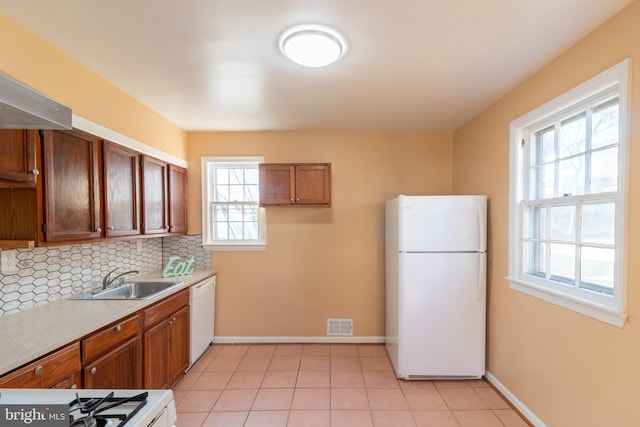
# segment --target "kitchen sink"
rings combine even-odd
[[[96,292],[86,292],[70,298],[75,299],[83,299],[118,300],[135,299],[137,300],[150,298],[164,292],[168,291],[172,288],[181,284],[181,282],[130,282],[114,288],[110,288]]]

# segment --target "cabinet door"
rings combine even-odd
[[[186,169],[173,165],[168,165],[169,181],[169,231],[172,233],[187,234],[187,173]]]
[[[188,367],[189,363],[190,340],[189,307],[187,306],[175,313],[169,321],[169,335],[170,339],[168,363],[168,380],[170,386],[177,380],[179,376],[183,374]]]
[[[160,160],[141,155],[141,168],[142,182],[141,186],[142,202],[142,228],[143,234],[162,234],[168,232],[168,197],[167,172],[168,164]]]
[[[138,190],[139,186],[139,156],[137,152],[104,140],[103,145],[105,221],[105,236],[110,237],[135,235],[140,234],[140,219]]]
[[[36,131],[31,130],[13,129],[4,129],[0,131],[0,181],[22,186],[35,187],[38,173],[36,162],[36,147],[37,137]]]
[[[142,387],[141,350],[141,338],[138,335],[84,368],[84,388],[97,389],[134,389]]]
[[[288,164],[259,164],[260,180],[260,206],[279,205],[289,205],[295,203],[295,166]]]
[[[295,200],[296,204],[319,205],[329,205],[331,200],[330,193],[330,165],[326,164],[319,164],[315,165],[311,164],[309,165],[297,165],[295,169]]]
[[[143,336],[144,356],[144,360],[143,364],[144,368],[144,389],[161,389],[169,387],[168,378],[168,360],[167,356],[169,353],[169,322],[166,320],[145,331]]]
[[[43,148],[44,168],[44,200],[45,222],[44,233],[46,242],[53,242],[75,240],[86,240],[100,237],[100,192],[98,172],[98,142],[96,137],[80,131],[66,131],[46,130],[44,134]]]

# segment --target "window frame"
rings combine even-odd
[[[211,205],[213,201],[208,197],[211,193],[211,187],[215,185],[214,180],[209,178],[208,169],[210,164],[234,164],[243,165],[255,163],[257,169],[259,164],[264,162],[264,156],[206,156],[201,158],[202,206],[202,245],[205,250],[216,251],[254,251],[265,250],[267,245],[266,218],[266,212],[265,208],[259,206],[259,200],[255,201],[258,208],[258,230],[259,238],[255,240],[214,240],[212,237],[212,214]]]
[[[628,160],[626,154],[629,144],[629,80],[631,63],[630,59],[626,59],[587,81],[515,120],[510,123],[509,235],[508,270],[507,279],[511,288],[529,295],[591,317],[618,327],[623,327],[627,317],[626,308],[626,253],[627,207]],[[524,230],[526,218],[524,205],[528,202],[525,198],[525,186],[528,185],[529,164],[524,163],[529,158],[523,145],[528,148],[528,139],[530,135],[545,128],[544,124],[573,112],[588,105],[592,105],[606,93],[611,93],[614,87],[619,100],[618,185],[615,194],[615,254],[613,295],[609,296],[578,287],[568,287],[543,279],[525,273],[524,248]],[[588,194],[579,199],[590,199]]]

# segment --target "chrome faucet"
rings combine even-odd
[[[107,273],[103,279],[102,284],[102,288],[103,290],[108,288],[115,280],[120,279],[120,284],[121,286],[124,281],[123,276],[129,274],[138,274],[139,272],[138,270],[134,270],[123,272],[112,278],[110,278],[110,275],[116,271],[117,271],[117,268],[116,268]]]

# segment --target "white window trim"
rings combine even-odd
[[[266,224],[266,209],[259,206],[260,238],[258,242],[248,242],[230,241],[229,243],[221,242],[209,242],[208,240],[211,235],[211,220],[209,206],[208,207],[209,182],[207,171],[207,167],[208,163],[217,162],[231,162],[246,163],[251,162],[264,163],[264,157],[260,156],[216,156],[212,157],[201,157],[202,204],[202,237],[203,241],[202,245],[205,250],[212,251],[256,251],[265,250],[267,245]]]
[[[631,59],[626,59],[593,78],[517,119],[510,123],[510,172],[509,205],[509,255],[507,279],[511,288],[529,295],[622,328],[627,318],[626,307],[626,287],[627,244],[625,238],[627,227],[626,202],[627,198],[628,162],[626,153],[629,143],[629,100]],[[522,262],[522,209],[520,201],[523,200],[523,159],[521,142],[525,135],[525,130],[546,118],[559,113],[563,110],[617,84],[619,89],[619,114],[621,119],[619,150],[619,166],[620,176],[624,178],[619,180],[616,218],[622,225],[616,231],[616,256],[615,279],[619,285],[615,287],[613,297],[603,298],[586,298],[582,295],[563,292],[561,288],[553,289],[534,280],[529,280],[521,274]]]

